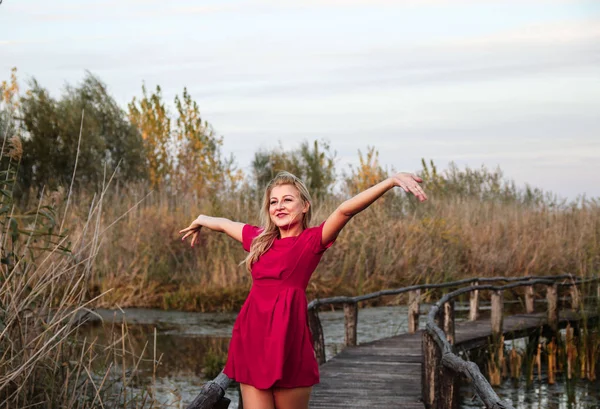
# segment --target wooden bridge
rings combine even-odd
[[[309,322],[314,341],[315,353],[320,364],[321,382],[313,388],[310,405],[313,409],[352,408],[388,409],[394,407],[410,409],[435,408],[455,408],[458,402],[458,390],[461,382],[468,381],[476,395],[487,408],[512,408],[511,403],[500,400],[476,365],[459,357],[455,352],[487,345],[489,339],[499,339],[504,335],[506,339],[535,335],[542,331],[548,337],[556,336],[558,329],[567,325],[577,326],[581,320],[598,320],[597,312],[583,311],[581,285],[595,288],[595,297],[600,298],[599,277],[581,279],[568,275],[560,276],[508,278],[499,277],[467,279],[449,283],[418,285],[353,297],[336,297],[312,301],[309,305]],[[357,327],[358,303],[385,296],[409,294],[408,333],[357,346]],[[342,304],[345,312],[345,350],[325,363],[324,337],[318,313],[319,308]],[[222,396],[230,381],[222,372],[215,380],[207,383],[188,409],[228,408],[229,400]],[[456,289],[446,294],[429,309],[426,328],[418,330],[421,293],[425,291],[439,291],[452,288]],[[514,291],[518,288],[524,288],[525,312],[504,317],[503,293],[508,290]],[[468,321],[454,325],[454,300],[464,294],[469,294],[470,304]],[[479,320],[479,297],[482,290],[491,292],[491,319]],[[534,313],[535,290],[545,287],[546,308],[544,313]],[[559,312],[559,291],[568,291],[569,307]]]

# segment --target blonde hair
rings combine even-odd
[[[250,271],[252,266],[272,245],[275,239],[279,237],[280,233],[279,229],[271,219],[269,211],[270,203],[270,196],[273,188],[277,186],[286,185],[293,185],[298,191],[303,204],[309,203],[307,212],[303,214],[302,225],[305,230],[310,222],[312,214],[312,200],[305,184],[298,178],[289,172],[281,171],[272,179],[266,187],[260,214],[261,224],[264,229],[252,242],[249,253],[245,260],[247,270]]]

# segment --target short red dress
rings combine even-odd
[[[310,278],[317,266],[324,252],[333,242],[325,246],[321,244],[323,224],[319,226],[306,229],[298,236],[275,240],[271,248],[254,263],[251,273],[253,281],[251,290],[235,322],[229,347],[228,357],[224,372],[228,377],[242,383],[251,385],[259,389],[307,387],[319,383],[319,375],[318,364],[314,355],[312,338],[308,324],[306,290]],[[249,251],[252,240],[261,232],[261,228],[250,225],[244,225],[242,234],[244,250]]]

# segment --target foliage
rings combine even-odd
[[[235,190],[242,178],[241,172],[235,168],[233,157],[225,158],[222,152],[223,137],[217,135],[211,125],[201,118],[199,107],[185,87],[181,96],[175,95],[174,102],[176,115],[172,116],[163,101],[160,86],[149,96],[144,85],[142,91],[143,97],[138,101],[135,97],[128,106],[130,122],[141,132],[144,143],[150,183],[155,190],[165,188],[172,193],[179,192],[186,193],[193,192],[196,196],[205,195],[211,197],[213,211],[218,211],[219,196],[224,191]]]
[[[162,99],[161,89],[158,85],[155,92],[148,96],[145,85],[142,85],[142,97],[139,101],[134,97],[131,103],[128,104],[129,120],[140,132],[146,149],[146,158],[149,180],[153,188],[158,187],[161,183],[165,182],[172,172],[173,162],[172,155],[169,154],[169,145],[171,142],[171,119]]]
[[[290,172],[304,181],[312,195],[318,198],[325,197],[335,182],[335,155],[326,141],[315,141],[311,144],[307,141],[302,142],[299,148],[288,151],[284,150],[282,146],[269,150],[260,150],[255,153],[252,165],[253,172],[252,176],[258,192],[262,192],[270,180],[280,171],[285,170]]]
[[[67,86],[60,100],[55,100],[34,78],[31,82],[31,88],[22,100],[22,124],[25,135],[23,139],[24,153],[20,175],[20,182],[23,186],[34,187],[40,191],[44,185],[54,190],[59,186],[69,186],[74,169],[75,159],[79,155],[76,173],[75,188],[84,188],[94,191],[101,187],[105,178],[115,172],[117,179],[122,181],[137,180],[145,177],[143,144],[140,135],[134,127],[128,122],[124,112],[109,94],[105,85],[96,77],[88,73],[79,87]]]
[[[201,118],[198,106],[184,87],[182,97],[175,96],[175,104],[178,114],[176,122],[175,137],[177,149],[175,181],[179,191],[184,193],[193,191],[199,194],[209,194],[209,196],[215,198],[221,190],[236,184],[241,178],[241,174],[235,170],[233,157],[224,158],[221,150],[223,138],[217,135],[211,125]]]
[[[350,173],[344,173],[344,191],[349,195],[354,195],[376,184],[384,179],[388,176],[388,171],[381,166],[379,162],[379,152],[372,146],[368,146],[367,151],[364,156],[360,150],[358,151],[359,161],[359,167],[350,166]]]

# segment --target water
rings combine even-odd
[[[164,407],[183,408],[196,397],[202,385],[207,379],[204,366],[207,352],[225,354],[235,319],[236,313],[197,313],[143,309],[127,309],[122,311],[97,310],[100,319],[85,327],[86,336],[90,339],[97,338],[99,344],[109,344],[111,326],[126,321],[129,335],[127,349],[133,350],[134,355],[141,355],[145,347],[144,359],[138,362],[129,358],[130,365],[137,362],[139,374],[134,385],[135,389],[150,386],[155,376],[155,395]],[[583,409],[600,407],[600,384],[580,381],[564,384],[548,385],[544,378],[527,389],[524,382],[514,383],[509,379],[496,389],[501,398],[510,399],[517,409]],[[392,306],[361,309],[358,316],[357,341],[361,343],[396,335],[407,331],[407,306]],[[342,349],[344,340],[344,311],[320,312],[325,339],[326,358],[330,358]],[[466,409],[483,407],[476,399],[472,399],[472,393],[466,385],[461,392],[462,399],[461,408]],[[238,394],[236,389],[230,387],[225,395],[233,401],[229,408],[237,408]],[[427,305],[421,305],[420,328],[425,326]],[[160,364],[155,367],[153,363],[155,327],[156,331],[156,357],[160,359]],[[119,324],[114,332],[119,336],[121,331]],[[465,308],[456,307],[457,315]]]

